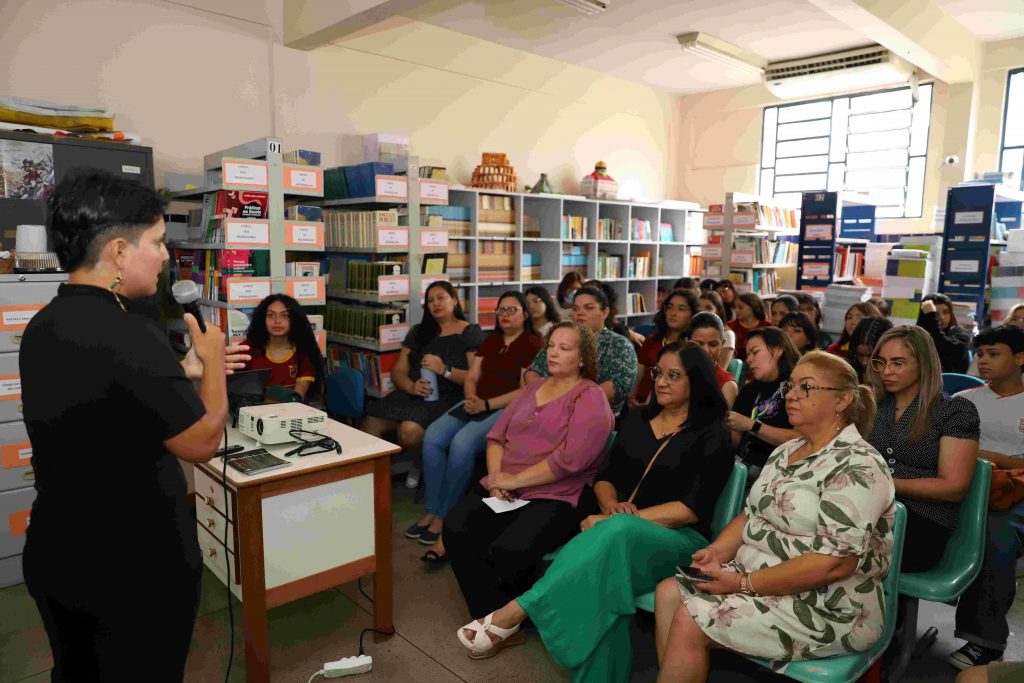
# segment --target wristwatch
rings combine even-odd
[[[451,366],[446,365],[444,370],[443,377],[446,379],[451,379],[453,375],[453,372]]]
[[[763,426],[763,423],[759,420],[754,420],[754,421],[750,430],[753,434],[757,435]]]

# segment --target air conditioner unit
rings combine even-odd
[[[768,64],[764,72],[763,80],[767,88],[776,96],[782,99],[796,99],[905,83],[909,81],[914,71],[914,66],[882,46],[873,46],[802,59]]]
[[[590,15],[595,15],[605,12],[610,4],[611,0],[557,0],[563,4],[571,7],[583,13]]]

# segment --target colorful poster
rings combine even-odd
[[[53,190],[55,185],[53,157],[53,148],[51,144],[26,142],[14,140],[0,140],[0,189],[4,197],[14,199],[47,199]]]

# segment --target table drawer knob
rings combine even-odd
[[[209,548],[208,553],[210,558],[215,558],[217,557],[217,553],[216,548]]]
[[[215,528],[216,526],[216,520],[213,518],[208,518],[207,523],[209,528]]]

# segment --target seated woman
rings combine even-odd
[[[943,294],[931,294],[923,297],[917,324],[931,335],[941,363],[942,372],[957,373],[966,373],[970,364],[969,349],[972,338],[971,332],[958,323],[950,298]]]
[[[873,317],[862,318],[850,338],[847,360],[857,373],[860,382],[869,383],[866,374],[874,349],[882,335],[894,326],[887,318]]]
[[[662,348],[683,338],[693,316],[697,311],[697,297],[692,289],[675,289],[666,297],[654,318],[654,332],[647,337],[638,353],[638,364],[637,377],[629,402],[630,408],[647,403],[653,389],[653,384],[649,371],[655,364]]]
[[[872,304],[864,302],[860,302],[850,306],[845,314],[843,330],[838,341],[831,344],[826,348],[828,352],[846,358],[848,351],[850,337],[858,324],[864,317],[882,317],[880,311]]]
[[[310,389],[314,384],[322,390],[325,373],[323,359],[310,323],[300,304],[292,297],[282,294],[274,294],[263,299],[254,310],[243,344],[250,347],[251,360],[247,363],[246,370],[270,369],[271,373],[268,385],[292,389],[305,399]]]
[[[736,335],[726,324],[728,319],[726,315],[724,305],[720,296],[712,288],[701,293],[698,299],[698,306],[700,310],[716,314],[721,321],[724,328],[724,342],[717,361],[721,369],[727,369],[734,357],[736,345]]]
[[[822,314],[820,306],[816,298],[808,292],[798,292],[793,295],[797,300],[799,304],[799,310],[807,315],[811,320],[815,326],[818,332],[818,338],[819,348],[825,349],[834,342],[833,338],[821,328],[822,320]]]
[[[784,317],[792,313],[799,312],[799,304],[797,300],[793,295],[783,294],[778,296],[770,303],[769,310],[772,326],[783,328],[781,322]]]
[[[593,333],[585,326],[562,321],[549,332],[545,357],[548,367],[548,378],[531,383],[503,412],[488,436],[487,475],[481,482],[484,491],[467,494],[446,516],[442,536],[455,574],[472,617],[486,616],[529,588],[537,578],[544,555],[568,540],[578,528],[579,518],[576,507],[584,485],[592,483],[601,464],[600,457],[614,422],[606,396],[594,381],[597,376],[597,348]],[[483,500],[487,494],[501,503],[518,499],[529,502],[524,506],[497,514]]]
[[[432,547],[421,559],[430,563],[439,563],[445,560],[444,547],[439,538],[445,516],[464,494],[471,478],[477,454],[485,451],[488,433],[497,421],[503,409],[519,394],[522,374],[544,344],[542,339],[533,332],[532,321],[526,310],[526,297],[515,290],[501,294],[496,311],[497,325],[481,344],[463,386],[465,400],[434,421],[426,430],[423,443],[423,458],[425,486],[425,515],[406,531],[406,537]]]
[[[599,289],[604,293],[608,303],[608,313],[604,324],[614,332],[626,338],[635,346],[635,350],[639,350],[645,339],[644,335],[628,328],[618,317],[618,309],[619,295],[612,285],[595,279],[586,281],[583,286]]]
[[[656,594],[656,644],[660,667],[659,683],[705,681],[708,673],[709,649],[722,648],[784,664],[794,660],[815,659],[869,649],[881,634],[886,611],[881,583],[889,569],[893,540],[892,529],[895,513],[894,486],[883,458],[860,434],[870,428],[875,406],[870,388],[857,384],[856,375],[846,361],[818,350],[803,357],[785,386],[786,408],[799,437],[776,449],[755,484],[742,514],[732,521],[709,546],[693,555],[693,567],[712,579],[698,584],[684,574],[660,582]]]
[[[556,299],[561,310],[559,312],[563,319],[571,320],[574,316],[573,309],[573,302],[576,291],[583,286],[584,278],[579,272],[571,271],[565,274],[557,288],[556,293]]]
[[[790,379],[791,370],[799,360],[799,355],[788,336],[777,328],[769,327],[751,331],[747,340],[749,378],[740,391],[726,422],[733,431],[733,442],[738,445],[738,456],[749,468],[748,487],[752,485],[769,456],[778,445],[797,437],[790,425],[785,407],[785,393],[781,384]]]
[[[608,300],[602,290],[594,287],[585,287],[577,291],[574,299],[575,323],[585,325],[595,337],[598,353],[598,368],[595,380],[606,396],[614,414],[618,414],[631,390],[636,376],[637,358],[632,346],[626,338],[606,328],[606,321],[610,313]],[[537,378],[549,376],[546,348],[540,350],[525,375],[523,383],[527,385]]]
[[[735,310],[735,319],[728,321],[728,326],[736,334],[736,345],[735,356],[746,363],[746,341],[750,331],[759,328],[772,326],[766,319],[764,303],[759,296],[752,292],[744,292],[736,297],[734,304]]]
[[[941,556],[959,517],[959,505],[971,483],[979,446],[980,421],[976,406],[965,398],[944,396],[939,359],[931,336],[919,326],[900,325],[886,332],[879,340],[870,363],[868,377],[874,389],[879,412],[867,440],[886,460],[895,483],[897,497],[907,508],[907,531],[903,563],[904,572],[922,572],[933,568]]]
[[[479,326],[467,322],[454,289],[446,280],[430,283],[424,298],[422,321],[411,329],[403,342],[399,357],[390,371],[396,389],[383,399],[368,404],[360,429],[375,436],[382,436],[387,430],[397,428],[399,445],[413,452],[413,467],[406,479],[406,487],[418,487],[420,472],[417,454],[427,427],[462,399],[462,386],[474,361],[476,351],[483,339],[483,334]],[[439,396],[435,401],[424,400],[432,395],[432,383],[420,374],[424,368],[434,372]]]
[[[780,320],[778,325],[789,337],[797,351],[802,355],[810,351],[818,349],[817,329],[809,317],[800,310],[784,315]]]
[[[732,447],[723,420],[725,409],[709,357],[693,344],[682,342],[663,347],[651,374],[656,377],[654,401],[626,416],[610,458],[594,486],[601,511],[582,522],[583,532],[565,545],[545,575],[532,588],[481,621],[472,622],[458,631],[460,641],[470,650],[470,658],[487,658],[506,646],[523,641],[515,636],[521,622],[530,617],[556,662],[571,670],[574,682],[629,681],[631,665],[629,622],[637,596],[650,592],[660,580],[673,574],[676,564],[688,564],[692,554],[706,545],[715,504],[733,466]]]
[[[735,315],[734,307],[738,295],[731,280],[727,279],[721,279],[717,284],[713,290],[719,295],[723,302],[726,314],[724,321],[727,324],[732,321]]]
[[[545,337],[551,327],[561,321],[561,316],[552,299],[551,295],[544,286],[532,286],[524,291],[528,309],[527,314],[531,318],[534,331],[541,338]]]
[[[739,390],[733,375],[723,369],[718,362],[725,340],[724,327],[719,317],[715,314],[707,312],[700,312],[693,317],[687,330],[686,339],[700,346],[708,355],[714,364],[714,370],[717,382],[727,405],[727,409],[731,409],[737,397]]]

